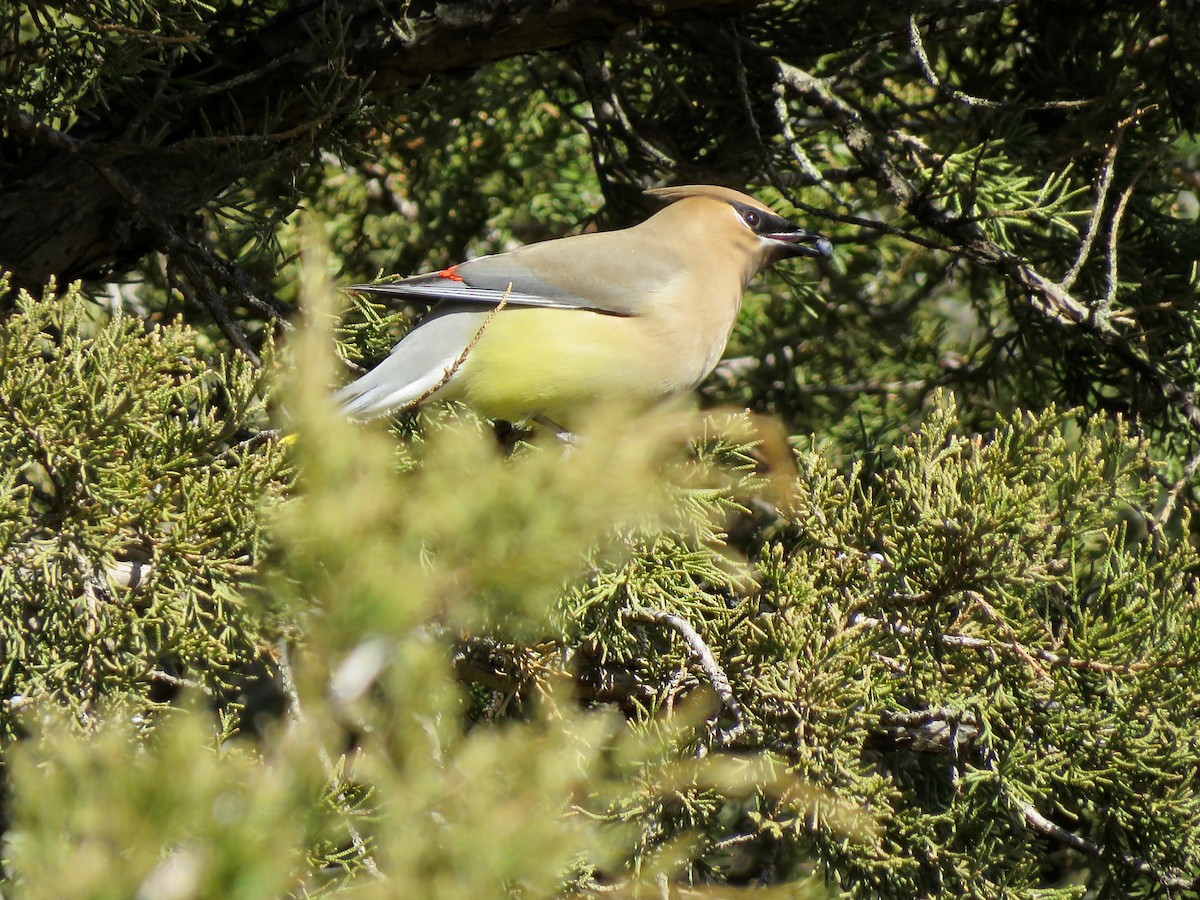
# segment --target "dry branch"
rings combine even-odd
[[[0,120],[21,153],[21,170],[0,170],[0,268],[12,271],[15,286],[39,290],[53,274],[64,284],[78,278],[113,277],[129,269],[146,253],[172,242],[161,223],[197,213],[245,175],[247,164],[232,153],[228,162],[196,165],[197,141],[235,143],[260,158],[256,164],[295,170],[331,132],[349,125],[359,104],[344,102],[353,95],[389,95],[427,85],[432,78],[464,76],[491,62],[594,40],[609,40],[631,30],[686,14],[737,12],[760,4],[763,0],[579,0],[550,3],[503,2],[485,4],[410,2],[400,29],[376,0],[349,0],[343,3],[301,2],[255,31],[232,30],[232,36],[202,49],[192,44],[194,59],[171,70],[171,83],[202,82],[192,91],[160,90],[150,102],[109,98],[102,125],[77,123],[61,133],[75,144],[52,139],[40,126],[31,133],[26,115],[14,107],[0,108]],[[146,213],[136,195],[152,196],[162,215],[147,216],[155,227],[127,227],[131,211]],[[261,119],[266,108],[275,114],[269,122]],[[81,155],[78,142],[86,142],[90,152]]]

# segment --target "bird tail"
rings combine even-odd
[[[386,359],[372,370],[337,392],[334,398],[346,415],[362,419],[380,416],[429,399],[442,392],[453,383],[457,373],[451,370],[465,351],[488,312],[454,310],[430,316],[398,343]]]

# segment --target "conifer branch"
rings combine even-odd
[[[337,145],[336,130],[359,126],[363,103],[345,102],[349,94],[384,103],[440,77],[455,77],[496,61],[601,39],[692,13],[731,14],[761,5],[765,0],[581,0],[551,3],[415,3],[394,9],[376,0],[346,0],[340,3],[303,1],[249,16],[241,10],[213,14],[200,41],[187,41],[185,62],[172,55],[160,62],[160,71],[176,68],[147,103],[137,90],[96,91],[107,132],[128,141],[145,141],[133,153],[113,160],[112,169],[127,181],[139,181],[150,169],[159,182],[145,190],[157,198],[169,219],[192,216],[244,177],[248,163],[222,158],[213,152],[187,166],[162,165],[160,150],[239,143],[262,147],[268,164],[294,174],[314,150]],[[73,164],[78,155],[64,146],[42,143],[50,150],[23,161],[22,191],[5,194],[0,212],[0,265],[14,272],[17,283],[33,288],[55,273],[66,281],[126,270],[163,240],[157,223],[152,231],[105,229],[128,201],[113,199],[92,172]],[[174,39],[130,34],[130,40],[163,44],[163,54],[174,54]],[[54,230],[55,242],[32,242],[30,234]],[[3,111],[6,120],[25,115],[13,105]],[[285,312],[256,292],[275,315]],[[70,198],[62,197],[61,184],[73,184]],[[91,5],[79,2],[67,6],[83,8],[85,17]],[[197,122],[208,134],[196,138]]]
[[[919,753],[950,754],[957,760],[964,743],[972,742],[981,734],[978,718],[974,713],[946,707],[941,707],[914,711],[885,711],[881,723],[886,727],[889,738]]]
[[[1016,796],[1004,778],[1000,777],[995,768],[995,753],[989,749],[984,754],[984,767],[995,776],[1002,792],[1017,809],[1028,827],[1039,834],[1089,856],[1101,859],[1111,859],[1172,890],[1192,891],[1200,885],[1200,878],[1160,872],[1147,861],[1133,855],[1109,851],[1103,846],[1085,838],[1053,822],[1039,811],[1031,802]]]
[[[1145,670],[1151,665],[1146,662],[1112,664],[1090,659],[1079,659],[1042,648],[1024,646],[1014,639],[1006,643],[997,642],[961,634],[942,633],[932,635],[933,640],[945,646],[962,648],[994,654],[1000,651],[1008,651],[1032,666],[1041,675],[1046,674],[1036,665],[1035,660],[1054,666],[1089,670],[1104,673],[1127,673]],[[855,613],[849,619],[850,628],[880,629],[886,632],[910,638],[926,638],[931,636],[926,630],[907,625],[903,623]]]
[[[953,215],[910,182],[892,160],[901,157],[900,148],[909,142],[901,131],[884,132],[867,123],[851,105],[838,97],[829,83],[783,61],[772,58],[783,82],[797,94],[820,109],[873,180],[903,209],[921,224],[954,241],[954,251],[979,264],[998,271],[1023,290],[1036,310],[1061,324],[1079,327],[1109,349],[1118,359],[1146,380],[1169,405],[1173,406],[1194,433],[1200,434],[1200,409],[1194,389],[1182,385],[1157,362],[1143,355],[1115,328],[1099,300],[1090,305],[1071,294],[1062,284],[1040,273],[1032,263],[1001,246],[984,232],[976,220]],[[1139,110],[1120,124],[1125,126],[1155,108],[1151,106]]]
[[[884,713],[882,723],[886,728],[888,738],[918,753],[951,754],[957,761],[963,741],[973,743],[984,733],[975,714],[948,708],[932,708],[905,712],[889,711]],[[995,766],[996,753],[985,745],[977,756],[982,762],[982,767],[996,776],[1001,790],[1010,803],[1016,807],[1027,826],[1039,834],[1084,854],[1098,858],[1108,858],[1112,855],[1104,847],[1077,834],[1047,818],[1030,802],[1016,796],[1005,780],[999,777]],[[1125,866],[1169,888],[1179,890],[1194,890],[1200,883],[1200,879],[1161,873],[1145,860],[1128,854],[1118,854],[1117,859]]]
[[[931,85],[948,97],[969,106],[990,109],[1028,109],[1039,110],[1062,109],[1077,109],[1095,102],[1088,99],[1035,102],[1003,102],[973,96],[948,85],[935,73],[926,51],[918,24],[916,13],[911,13],[908,22],[910,46],[924,76]]]
[[[624,616],[630,620],[668,626],[681,636],[693,658],[701,667],[725,708],[734,716],[736,724],[732,729],[720,735],[721,743],[728,744],[746,731],[749,725],[746,713],[734,692],[728,677],[717,661],[711,650],[697,630],[683,617],[663,610],[649,609],[633,609],[624,612]]]
[[[1179,478],[1169,484],[1164,483],[1167,489],[1162,505],[1158,513],[1149,518],[1147,527],[1150,534],[1160,534],[1172,517],[1180,496],[1187,487],[1192,482],[1200,468],[1200,453],[1196,453],[1187,461]]]
[[[199,242],[187,238],[171,223],[166,212],[118,169],[99,147],[38,122],[20,110],[9,110],[3,118],[8,126],[55,149],[64,151],[80,159],[99,173],[114,192],[128,203],[155,231],[193,283],[195,297],[210,313],[232,343],[257,365],[262,364],[259,356],[232,318],[224,301],[209,279],[214,278],[238,294],[255,308],[285,323],[289,308],[271,292],[254,285],[242,270],[222,260]]]
[[[496,691],[511,693],[527,690],[541,673],[557,671],[521,648],[486,637],[472,636],[458,640],[453,647],[452,665],[458,681],[478,683]],[[599,660],[598,656],[569,647],[555,647],[556,654],[574,680],[575,692],[583,699],[606,703],[647,705],[660,692],[658,686],[647,683],[634,669]]]

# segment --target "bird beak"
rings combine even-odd
[[[824,236],[819,233],[797,228],[793,230],[776,232],[760,235],[764,239],[772,242],[779,257],[803,256],[828,258],[832,256],[833,250],[832,243]]]

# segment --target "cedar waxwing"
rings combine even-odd
[[[615,399],[647,404],[693,389],[714,369],[724,351],[749,280],[768,264],[791,256],[831,256],[833,246],[822,235],[796,227],[753,198],[725,187],[694,185],[654,189],[648,195],[672,204],[638,225],[619,231],[584,234],[528,245],[509,252],[477,258],[439,271],[386,284],[356,285],[349,289],[434,305],[431,313],[397,344],[382,363],[336,395],[347,414],[367,418],[436,399],[463,400],[488,417],[512,421],[535,420],[555,427],[561,433],[573,410],[598,400]]]

